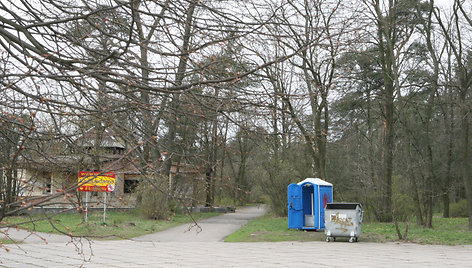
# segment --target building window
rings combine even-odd
[[[45,185],[43,193],[51,193],[51,184],[52,183],[48,182],[46,183],[45,184]]]
[[[139,182],[138,180],[134,180],[128,179],[124,181],[124,193],[131,193],[135,192],[136,187],[138,186]]]
[[[43,194],[46,194],[51,193],[52,181],[52,175],[47,173],[46,172],[43,176],[44,180],[45,180],[43,184]]]

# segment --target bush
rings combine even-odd
[[[453,217],[468,217],[467,201],[464,199],[463,199],[459,201],[460,202],[450,204],[450,216]]]
[[[395,219],[402,222],[407,221],[408,218],[414,216],[415,211],[413,199],[409,196],[405,194],[399,193],[394,193],[392,199],[392,207],[394,219]]]
[[[268,199],[270,206],[271,210],[275,215],[280,216],[286,216],[288,208],[287,207],[287,187],[292,181],[293,175],[295,172],[289,163],[280,159],[274,158],[268,158],[263,164],[263,168],[265,175],[261,176],[258,182],[261,190]]]
[[[412,197],[408,194],[409,192],[409,187],[407,183],[406,178],[398,175],[393,177],[393,182],[392,189],[393,187],[392,200],[392,211],[394,220],[402,222],[407,221],[407,219],[415,216],[415,204]]]
[[[170,215],[169,203],[166,184],[167,180],[156,178],[142,178],[136,190],[137,197],[136,200],[136,208],[139,214],[146,218],[151,219],[168,219]]]

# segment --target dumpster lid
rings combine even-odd
[[[330,183],[325,181],[318,178],[306,178],[306,179],[296,184],[301,185],[302,185],[306,183],[311,183],[316,185],[327,186],[334,186]]]
[[[357,205],[358,206],[362,209],[362,205],[359,203],[329,203],[327,204],[326,205],[326,209],[356,209]]]

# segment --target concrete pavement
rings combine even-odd
[[[265,206],[261,205],[260,206],[248,207],[242,209],[238,209],[236,213],[228,213],[218,216],[198,221],[198,227],[194,223],[181,225],[164,231],[151,234],[132,239],[136,241],[173,242],[212,242],[223,241],[224,238],[230,234],[236,231],[244,225],[250,220],[262,216],[265,212]]]
[[[0,266],[7,267],[154,267],[318,267],[457,267],[471,267],[472,261],[472,246],[442,246],[388,243],[382,244],[373,243],[319,242],[244,243],[206,242],[144,242],[124,240],[120,241],[102,241],[92,242],[82,241],[76,244],[52,243],[47,245],[37,244],[26,244],[11,248],[9,252],[1,252],[0,257],[2,262]]]
[[[34,244],[57,243],[65,243],[73,241],[69,236],[64,235],[44,233],[36,232],[32,232],[21,229],[13,228],[7,229],[0,229],[0,239],[11,239],[18,242],[22,244]]]
[[[189,224],[160,233],[140,237],[133,240],[110,241],[68,240],[45,243],[42,239],[32,243],[27,240],[23,244],[6,245],[10,251],[0,248],[0,267],[166,267],[286,267],[290,266],[303,267],[315,267],[319,266],[334,267],[459,267],[472,267],[472,246],[449,246],[423,245],[404,243],[391,243],[303,242],[256,243],[226,243],[221,241],[225,236],[252,218],[264,213],[256,208],[250,208],[202,221],[200,225],[203,230],[197,234],[195,229],[188,230]]]

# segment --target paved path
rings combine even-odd
[[[181,225],[164,231],[143,236],[132,239],[138,241],[170,242],[212,242],[223,241],[224,238],[230,234],[236,231],[244,225],[250,220],[263,215],[265,212],[265,206],[256,206],[254,207],[247,207],[243,209],[238,209],[236,213],[229,213],[199,221],[196,227],[194,223]]]
[[[472,261],[472,246],[439,246],[389,243],[383,244],[372,243],[322,242],[290,242],[268,243],[241,243],[207,242],[141,242],[125,240],[123,241],[102,241],[94,242],[90,245],[85,241],[77,244],[51,243],[47,245],[29,244],[21,245],[21,249],[13,247],[9,252],[0,252],[0,258],[4,267],[143,267],[322,267],[471,267]]]
[[[261,211],[251,208],[201,221],[202,232],[197,234],[194,229],[186,232],[188,225],[164,232],[140,237],[134,240],[110,241],[98,241],[76,240],[72,242],[56,241],[45,244],[43,240],[16,245],[8,245],[9,253],[0,248],[0,266],[7,267],[169,267],[310,267],[456,267],[472,267],[472,246],[439,246],[402,243],[379,243],[315,242],[244,243],[226,243],[220,241],[228,233],[220,232],[220,227],[229,231],[235,230],[249,218],[260,215]]]
[[[198,226],[194,223],[181,225],[164,231],[131,239],[136,241],[157,242],[211,242],[222,241],[225,237],[239,229],[249,221],[266,213],[265,206],[260,206],[248,207],[242,209],[238,209],[236,213],[229,213],[214,217],[198,221]],[[72,241],[70,237],[62,235],[35,232],[35,233],[20,229],[10,228],[12,229],[0,229],[0,239],[10,238],[23,244],[35,244],[56,243],[58,242],[67,243]]]
[[[22,244],[36,244],[55,243],[66,243],[72,240],[70,237],[64,235],[34,232],[33,233],[22,229],[10,228],[8,229],[0,229],[0,239],[11,239],[16,241]]]

